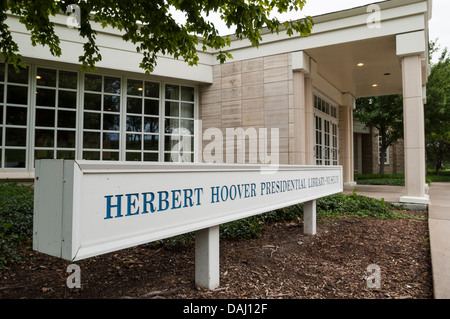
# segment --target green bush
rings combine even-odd
[[[20,260],[20,256],[16,252],[19,245],[30,242],[32,237],[33,207],[34,196],[31,188],[14,184],[1,184],[0,187],[0,269],[4,268],[9,262]]]

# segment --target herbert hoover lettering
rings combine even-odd
[[[58,14],[51,19],[60,38],[61,55],[57,57],[51,55],[46,47],[32,45],[32,34],[21,24],[18,15],[7,12],[6,21],[19,48],[25,67],[16,73],[13,65],[0,56],[0,179],[35,182],[34,249],[68,260],[76,260],[192,231],[196,231],[196,277],[197,284],[211,288],[218,287],[218,227],[223,223],[299,203],[304,203],[304,228],[306,233],[315,234],[315,199],[342,191],[344,186],[355,185],[354,170],[353,112],[356,98],[401,93],[404,99],[405,194],[399,201],[413,203],[428,203],[425,183],[425,146],[423,113],[428,71],[428,22],[431,17],[432,0],[391,0],[376,3],[377,15],[373,15],[373,6],[363,6],[313,17],[314,25],[308,37],[291,36],[286,29],[274,34],[262,30],[258,49],[247,40],[231,36],[228,51],[233,58],[220,64],[221,52],[212,48],[202,50],[201,38],[198,48],[198,64],[194,66],[168,55],[158,55],[158,64],[151,74],[145,74],[140,65],[143,55],[123,39],[119,30],[91,22],[98,32],[96,40],[102,58],[95,71],[82,72],[78,58],[83,52],[83,41],[75,27],[68,28],[66,14]]]

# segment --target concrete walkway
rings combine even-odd
[[[432,267],[434,294],[435,299],[450,299],[450,183],[441,183],[433,182],[429,189],[430,204],[428,205],[429,213],[428,217]],[[344,188],[344,193],[351,193],[355,188],[357,194],[379,199],[384,198],[386,202],[398,203],[400,197],[405,194],[405,188],[401,186],[356,185],[356,186]]]

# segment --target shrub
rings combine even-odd
[[[33,190],[29,187],[21,186],[14,184],[1,184],[0,187],[0,269],[4,268],[9,262],[20,260],[20,256],[16,252],[19,245],[30,242],[32,237],[33,207],[33,199],[34,201]]]

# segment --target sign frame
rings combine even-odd
[[[311,203],[318,198],[341,192],[343,191],[342,166],[326,166],[282,165],[277,166],[249,164],[166,163],[146,163],[120,162],[108,163],[95,161],[73,160],[37,160],[35,179],[35,207],[33,229],[33,249],[66,260],[75,261],[182,234],[211,228],[225,223],[300,203]],[[194,176],[199,176],[197,183],[202,183],[201,179],[205,176],[221,177],[233,184],[232,178],[251,178],[255,177],[270,179],[276,178],[280,174],[284,176],[299,174],[312,174],[312,172],[333,176],[338,180],[324,190],[315,189],[306,196],[292,197],[288,200],[258,207],[244,207],[237,213],[220,215],[196,220],[191,223],[177,225],[173,227],[167,226],[152,232],[135,234],[129,238],[127,234],[118,237],[112,242],[90,245],[83,241],[86,235],[82,232],[94,232],[83,217],[89,192],[85,190],[88,184],[92,193],[106,186],[107,182],[123,176],[133,176],[132,180],[137,183],[147,176],[158,176],[162,177],[186,174],[188,180]],[[136,193],[130,195],[121,189],[130,186],[119,183],[110,182],[121,195],[100,196],[103,202],[110,200],[109,210],[115,209],[113,213],[103,215],[103,221],[107,222],[114,217],[121,221],[132,220],[125,212],[120,210],[120,198],[128,198],[127,208],[130,216],[139,212],[139,208],[135,211],[138,201]],[[315,203],[314,201],[313,214],[309,227],[315,234]],[[198,207],[190,207],[191,211],[201,210],[200,204]],[[262,194],[265,187],[261,182],[261,189],[256,190]],[[211,197],[216,195],[212,187],[211,188]],[[97,183],[96,178],[100,180],[97,185],[91,185]],[[266,187],[275,186],[267,183]],[[237,209],[235,205],[229,209]]]

